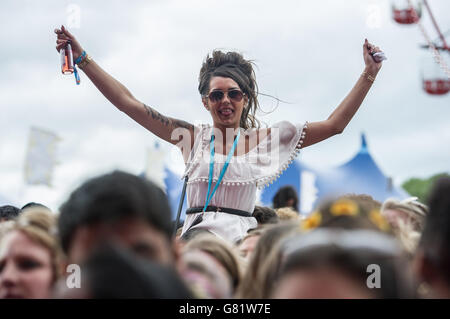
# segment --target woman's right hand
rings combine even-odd
[[[65,47],[65,46],[70,39],[71,43],[73,55],[74,60],[75,60],[82,54],[83,50],[83,49],[80,44],[72,34],[63,26],[61,26],[61,29],[55,29],[54,31],[57,35],[56,46],[56,50],[59,52],[61,48]]]

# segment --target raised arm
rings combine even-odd
[[[194,126],[184,121],[165,116],[161,114],[151,107],[137,100],[127,88],[105,71],[93,60],[86,65],[82,69],[92,82],[107,99],[121,111],[125,113],[137,122],[160,138],[173,144],[180,146],[185,143],[180,143],[183,136],[190,136],[190,145],[185,145],[186,148],[192,147],[194,136]],[[71,41],[74,59],[75,60],[82,54],[83,50],[80,44],[70,32],[62,26],[61,29],[54,29],[57,36],[57,44],[56,49],[58,51],[65,46],[68,40]],[[188,134],[171,134],[178,128],[187,130]]]
[[[378,63],[373,60],[372,54],[381,51],[379,48],[372,45],[366,39],[363,48],[365,67],[364,71],[350,92],[326,120],[318,122],[313,122],[308,124],[306,135],[302,147],[306,147],[312,145],[328,138],[334,135],[342,133],[359,108],[372,85],[374,80],[382,65],[381,61]]]

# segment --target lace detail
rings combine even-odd
[[[271,154],[267,152],[268,146],[272,141],[269,133],[258,145],[242,156],[233,157],[228,170],[235,172],[227,172],[220,185],[233,186],[255,184],[258,189],[262,189],[271,184],[286,170],[299,153],[305,138],[308,122],[300,127],[287,122],[280,122],[273,127],[280,129],[282,134],[293,132],[291,136],[288,136],[288,140],[280,144],[279,154],[281,163],[278,165],[271,165],[270,159]],[[200,131],[197,135],[192,152],[186,166],[185,172],[183,178],[187,175],[190,177],[188,184],[202,183],[208,183],[208,171],[206,166],[197,168],[202,160],[205,151],[209,150],[210,135],[211,125],[201,125]],[[256,162],[245,164],[242,160],[246,158],[250,158]],[[217,182],[218,178],[213,176],[213,183]],[[242,166],[247,165],[247,167]]]
[[[251,180],[243,181],[223,181],[222,180],[221,185],[227,186],[231,186],[246,185],[254,184],[258,181],[255,179]],[[193,179],[188,181],[188,184],[192,184],[200,182],[203,182],[208,183],[208,178],[195,178]],[[214,178],[212,179],[213,183],[216,183],[218,179],[216,178]]]
[[[270,185],[280,177],[298,155],[305,139],[308,122],[305,122],[304,126],[302,127],[301,131],[293,140],[295,146],[291,149],[288,159],[284,161],[276,172],[270,175],[256,180],[257,188],[261,190],[265,187]]]

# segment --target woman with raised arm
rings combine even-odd
[[[301,148],[314,144],[342,132],[357,111],[369,90],[381,66],[381,62],[375,62],[374,54],[382,51],[365,40],[363,47],[363,55],[365,63],[365,69],[350,92],[326,120],[312,123],[295,124],[285,121],[276,124],[269,128],[260,128],[255,115],[258,108],[258,89],[252,62],[247,60],[239,53],[215,51],[207,56],[201,68],[199,78],[199,91],[203,105],[211,115],[212,125],[201,125],[197,127],[184,121],[164,116],[152,108],[139,101],[119,82],[103,70],[83,49],[75,37],[63,26],[56,30],[58,52],[70,39],[72,46],[74,60],[106,98],[118,108],[157,136],[179,147],[182,151],[186,166],[184,177],[188,177],[189,181],[187,187],[188,207],[182,234],[186,237],[199,230],[208,231],[222,238],[235,242],[245,236],[247,230],[257,227],[257,222],[251,215],[255,205],[257,188],[262,188],[275,180],[287,168]]]

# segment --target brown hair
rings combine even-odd
[[[219,50],[214,50],[211,55],[208,54],[202,65],[199,76],[199,84],[198,89],[203,98],[209,91],[209,85],[212,77],[224,77],[233,79],[248,98],[248,106],[243,111],[240,121],[240,127],[245,129],[252,128],[259,128],[260,122],[256,119],[255,114],[259,106],[257,95],[258,95],[258,86],[257,86],[255,73],[253,68],[254,62],[247,60],[239,53],[235,52],[229,52],[225,53]]]

